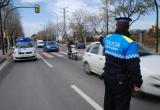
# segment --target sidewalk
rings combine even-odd
[[[8,57],[9,56],[12,54],[13,50],[14,49],[10,49],[7,54],[3,55],[2,52],[1,48],[0,51],[0,64],[4,62]]]

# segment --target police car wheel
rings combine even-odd
[[[92,74],[90,70],[90,67],[88,63],[84,63],[84,70],[86,74],[91,75]]]

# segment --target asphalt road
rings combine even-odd
[[[86,75],[83,70],[83,65],[81,61],[69,60],[66,55],[64,51],[57,54],[53,53],[47,53],[40,51],[39,53],[39,57],[38,61],[31,61],[11,63],[7,68],[3,69],[0,81],[0,110],[102,110],[104,94],[104,85],[102,80],[100,80],[98,76],[94,75]],[[132,98],[131,105],[131,110],[160,110],[160,100],[156,100],[153,98]]]

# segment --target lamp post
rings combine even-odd
[[[158,22],[159,17],[158,16],[159,13],[158,10],[159,12],[158,8],[158,4],[156,0],[154,0],[156,9],[156,53],[158,53],[159,39],[159,27],[158,23],[159,21]]]
[[[58,39],[59,35],[59,31],[58,33],[59,29],[58,19],[58,15],[57,18],[57,31],[56,29],[57,33],[56,32],[57,36],[57,39],[56,39],[59,43],[59,37]]]
[[[108,17],[109,19],[108,10],[108,0],[104,0],[106,1],[106,30],[108,36]]]
[[[8,36],[7,36],[6,32],[7,34],[6,29],[6,20],[9,14],[16,9],[21,8],[34,8],[35,9],[35,13],[40,13],[40,6],[41,5],[37,4],[33,7],[15,7],[8,11],[4,18],[4,29],[3,36],[5,41],[6,41]],[[5,54],[4,51],[4,42],[2,45],[3,50],[3,54]],[[6,52],[7,54],[7,50],[6,48]],[[1,16],[1,12],[0,14]],[[5,35],[5,36],[4,37],[4,35]],[[3,40],[3,39],[2,38],[2,40]],[[6,43],[6,45],[7,45],[7,44]]]

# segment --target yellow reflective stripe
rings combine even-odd
[[[122,37],[130,43],[134,41],[126,36],[124,36]]]

